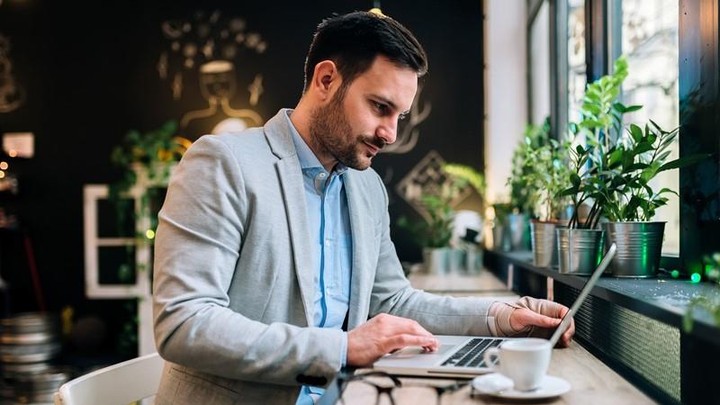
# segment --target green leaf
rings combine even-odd
[[[581,127],[591,129],[604,127],[603,123],[601,121],[594,119],[586,119],[588,120],[584,120],[578,125]]]
[[[635,172],[636,171],[643,170],[649,167],[650,167],[650,165],[640,162],[636,162],[638,163],[633,163],[625,167],[624,170],[627,173]]]
[[[664,151],[657,156],[656,160],[659,162],[667,161],[666,160],[669,155],[670,155],[671,151]]]
[[[694,154],[696,155],[685,156],[666,163],[661,166],[657,171],[660,172],[688,166],[693,165],[708,158],[713,155],[709,154]]]
[[[624,150],[622,149],[616,149],[611,151],[611,152],[608,156],[608,167],[613,167],[617,165],[622,163],[624,154]]]
[[[655,149],[652,143],[647,141],[642,141],[635,145],[635,147],[631,150],[632,155],[636,156],[646,152],[651,151]]]
[[[641,128],[637,125],[635,124],[631,124],[629,130],[629,132],[634,142],[638,143],[639,141],[640,143],[643,138],[643,132]]]
[[[671,146],[675,142],[677,133],[672,133],[665,136],[667,137],[662,138],[660,146],[661,149],[665,149]]]

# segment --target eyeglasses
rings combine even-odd
[[[443,386],[420,384],[409,382],[404,383],[395,376],[379,371],[370,372],[336,377],[340,399],[339,404],[345,405],[354,404],[396,405],[411,404],[415,405],[426,404],[442,405],[443,394],[456,391],[470,382],[458,382]]]

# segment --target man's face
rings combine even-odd
[[[316,108],[312,116],[309,129],[314,151],[325,167],[332,167],[338,162],[355,169],[363,170],[369,167],[374,156],[387,144],[392,144],[396,139],[398,121],[403,113],[409,110],[417,89],[417,74],[410,69],[398,67],[383,57],[377,57],[369,70],[356,78],[343,93],[336,91],[328,102]]]

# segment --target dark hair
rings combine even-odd
[[[336,64],[343,81],[343,86],[349,85],[356,77],[368,70],[377,56],[382,55],[399,66],[413,69],[421,78],[428,70],[426,53],[421,45],[410,31],[392,18],[369,12],[356,11],[348,14],[330,17],[322,21],[318,26],[309,49],[305,63],[305,90],[312,78],[315,66],[323,60],[332,60]]]

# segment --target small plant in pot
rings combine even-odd
[[[615,62],[613,73],[602,77],[587,86],[583,103],[580,110],[581,120],[576,123],[570,123],[569,127],[574,136],[575,148],[570,148],[571,186],[560,194],[570,197],[573,210],[567,228],[557,230],[559,269],[561,273],[589,275],[599,262],[604,248],[604,232],[598,228],[606,203],[613,193],[607,173],[610,140],[618,138],[622,132],[623,113],[639,110],[639,106],[626,106],[617,101],[622,88],[622,84],[628,73],[626,60],[622,57]]]
[[[542,126],[527,125],[524,132],[523,136],[514,150],[511,162],[511,173],[507,180],[507,184],[510,188],[510,203],[513,213],[518,214],[525,214],[529,215],[533,210],[534,203],[530,191],[526,186],[525,180],[527,176],[535,171],[532,161],[528,160],[527,157],[533,149],[537,148],[546,143],[548,135],[546,129]]]
[[[570,176],[571,172],[567,160],[568,149],[570,145],[569,140],[560,141],[550,138],[550,132],[549,119],[545,124],[537,130],[542,140],[533,148],[525,148],[524,161],[533,162],[534,170],[524,174],[522,178],[528,191],[528,199],[531,204],[533,218],[530,223],[531,231],[531,243],[535,265],[541,267],[549,267],[557,263],[557,253],[555,231],[558,226],[563,226],[562,213],[567,205],[568,197],[560,194],[570,186]]]
[[[423,249],[423,261],[428,273],[445,273],[449,267],[451,244],[451,240],[453,236],[453,225],[456,213],[454,205],[460,194],[466,187],[471,187],[482,197],[484,196],[485,184],[484,176],[472,167],[459,164],[444,164],[442,170],[448,180],[434,187],[426,189],[419,198],[420,205],[424,208],[426,214],[421,221],[411,221],[405,216],[400,217],[397,222],[398,226],[408,229],[415,237]]]
[[[511,250],[509,231],[505,229],[506,225],[509,221],[508,217],[513,213],[513,208],[510,202],[497,202],[492,205],[494,216],[492,223],[492,248],[498,250],[507,251]]]
[[[421,197],[421,202],[427,210],[429,217],[427,221],[422,224],[420,234],[423,241],[423,246],[431,248],[443,248],[448,247],[452,234],[452,224],[454,213],[451,203],[454,197],[454,192],[445,187],[439,194],[433,195],[425,195]]]
[[[456,260],[460,262],[458,267],[470,273],[479,272],[483,267],[483,253],[482,244],[484,240],[485,213],[486,205],[485,199],[486,187],[485,175],[472,166],[458,163],[447,163],[442,166],[443,171],[460,191],[457,208],[459,209],[454,218],[453,225],[453,235],[450,243],[454,249],[452,253]],[[468,192],[470,188],[474,193]],[[464,209],[459,208],[464,204]]]
[[[452,237],[452,228],[455,211],[452,204],[457,195],[458,191],[454,183],[445,182],[434,187],[424,190],[418,201],[426,213],[420,220],[412,220],[405,216],[401,216],[397,222],[398,226],[409,230],[418,243],[422,247],[423,261],[426,273],[445,273],[449,266],[449,259],[450,241]]]
[[[549,125],[547,121],[543,126],[527,125],[523,136],[514,150],[511,163],[511,173],[507,180],[507,184],[510,188],[509,212],[503,217],[502,228],[503,250],[528,250],[531,244],[529,218],[534,215],[535,207],[539,199],[537,192],[528,187],[527,183],[529,176],[533,176],[537,170],[532,157],[534,151],[549,143]],[[501,209],[507,208],[505,206],[497,206]],[[506,248],[509,243],[509,249]]]
[[[611,274],[621,277],[653,277],[659,268],[665,221],[653,221],[656,209],[668,203],[667,195],[676,192],[667,188],[655,190],[650,182],[661,172],[689,165],[707,157],[709,155],[696,155],[670,160],[671,147],[679,133],[678,127],[668,132],[651,120],[642,126],[624,123],[623,114],[641,109],[640,105],[626,106],[617,101],[624,80],[627,76],[627,61],[621,56],[615,63],[614,73],[602,77],[588,86],[581,110],[583,120],[570,126],[577,138],[584,139],[586,146],[578,145],[573,151],[571,166],[574,172],[571,178],[572,186],[563,193],[572,197],[575,209],[568,228],[596,230],[602,218],[607,219],[601,225],[607,247],[614,242],[618,245],[618,253],[608,269]],[[602,253],[589,252],[583,271],[591,271]],[[587,214],[581,217],[579,207],[590,206]]]
[[[600,191],[605,189],[605,176],[599,174],[600,168],[589,164],[590,157],[595,148],[578,145],[573,149],[569,149],[571,173],[569,179],[570,187],[559,194],[570,198],[572,213],[566,227],[556,229],[559,272],[581,275],[590,275],[600,260],[604,247],[604,233],[598,226],[604,205],[604,194]]]
[[[651,120],[643,129],[632,123],[624,136],[607,149],[607,168],[605,172],[607,189],[598,191],[604,193],[604,213],[609,221],[601,224],[607,235],[608,243],[616,242],[620,253],[611,264],[610,270],[613,275],[621,277],[653,277],[659,269],[665,222],[653,220],[657,209],[667,204],[667,194],[678,194],[675,190],[664,188],[656,191],[650,182],[661,172],[693,164],[709,155],[694,155],[668,161],[670,149],[679,132],[678,127],[668,132]],[[622,243],[635,235],[637,243],[631,244]]]

